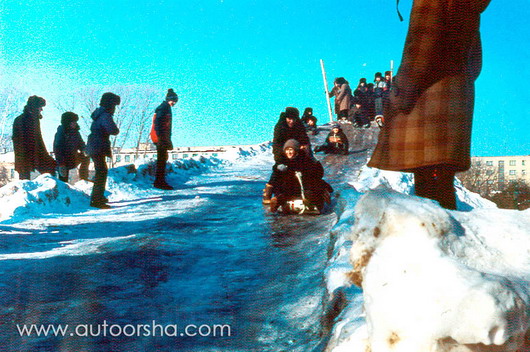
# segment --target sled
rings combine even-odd
[[[298,180],[300,184],[301,190],[301,196],[287,201],[279,206],[278,210],[285,214],[289,214],[304,215],[302,214],[311,215],[317,215],[321,214],[321,210],[315,205],[305,198],[304,189],[302,181],[302,176],[301,172],[297,171],[295,175]],[[329,192],[328,195],[329,198]]]

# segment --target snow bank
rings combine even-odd
[[[414,177],[412,173],[397,172],[377,169],[364,166],[359,173],[358,179],[354,182],[350,183],[356,190],[363,193],[373,189],[384,188],[391,189],[401,193],[410,195],[414,194]],[[468,211],[477,208],[496,208],[497,206],[492,202],[482,197],[478,194],[467,190],[457,178],[455,184],[457,200],[457,209],[461,211]]]
[[[529,351],[530,347],[524,340],[530,324],[530,211],[519,212],[494,209],[475,209],[468,212],[447,211],[432,201],[380,188],[362,196],[353,209],[353,204],[361,195],[353,190],[345,195],[349,200],[334,231],[337,241],[327,273],[330,307],[335,310],[333,328],[327,350],[335,352],[347,351],[398,352],[486,351],[491,352]],[[393,179],[379,180],[382,176],[371,169],[372,177],[363,178],[368,188],[386,183],[406,189],[402,174]]]
[[[43,174],[32,180],[23,180],[11,182],[0,188],[0,222],[12,218],[27,217],[31,217],[32,215],[44,213],[68,213],[75,212],[88,207],[89,197],[81,191],[65,183],[60,181],[48,174]]]

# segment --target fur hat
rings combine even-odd
[[[374,79],[381,78],[383,78],[382,73],[380,72],[376,72],[375,75]]]
[[[79,116],[76,114],[72,112],[66,112],[62,114],[61,119],[61,124],[65,126],[69,125],[72,122],[76,122],[79,120]]]
[[[39,108],[46,106],[46,102],[44,98],[34,95],[35,96],[30,96],[27,101],[27,106],[32,109]]]
[[[174,90],[170,88],[167,93],[166,96],[166,101],[171,101],[178,102],[178,97]]]
[[[121,98],[117,95],[113,93],[109,92],[103,94],[100,101],[100,105],[108,110],[115,107],[115,106],[120,104],[121,100]]]
[[[293,107],[287,107],[285,110],[285,118],[298,119],[299,119],[299,111],[297,108]]]
[[[385,71],[385,76],[390,76],[391,75],[391,71]]]
[[[348,83],[345,79],[344,77],[339,77],[335,79],[334,83],[336,83],[340,85],[347,83]]]
[[[311,114],[313,113],[313,109],[311,107],[307,107],[306,109],[305,107],[304,114],[305,115],[306,115],[310,113]]]
[[[299,151],[300,147],[300,143],[296,140],[294,139],[290,139],[286,141],[283,147],[284,152],[287,148],[292,148],[297,151]]]

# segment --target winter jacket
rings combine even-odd
[[[168,150],[172,150],[173,148],[171,137],[172,133],[172,112],[171,107],[167,101],[164,101],[156,108],[153,123],[154,130],[156,134],[158,140],[156,144],[158,148],[162,148]]]
[[[68,126],[60,125],[57,130],[54,140],[53,149],[58,166],[65,166],[68,170],[77,167],[77,161],[76,156],[85,150],[85,143],[82,138],[78,128],[73,129]]]
[[[323,180],[324,170],[320,162],[315,159],[308,156],[302,152],[292,159],[284,159],[281,164],[276,163],[273,167],[273,175],[271,179],[274,194],[292,198],[301,196],[301,187],[295,173],[298,171],[302,173],[302,182],[305,191],[311,191],[319,193],[325,190],[332,191],[332,188]]]
[[[332,131],[329,133],[324,144],[318,149],[327,153],[338,154],[347,154],[349,149],[349,142],[347,137],[343,131],[340,129],[336,134]]]
[[[311,113],[313,113],[313,109],[311,108],[306,108],[303,115],[302,114],[301,120],[303,124],[307,124],[311,119],[313,121],[315,126],[316,126],[317,122],[317,118]]]
[[[12,135],[15,158],[15,170],[20,173],[21,172],[33,171],[43,165],[47,165],[51,166],[55,165],[55,161],[48,153],[43,140],[40,125],[40,120],[43,116],[39,113],[33,112],[26,106],[22,115],[15,118],[13,126],[13,131]]]
[[[331,97],[335,96],[335,113],[337,114],[341,111],[350,109],[352,102],[352,92],[350,87],[346,82],[338,87],[335,85],[329,95]]]
[[[113,119],[113,117],[105,108],[100,106],[92,113],[91,117],[93,120],[91,127],[91,133],[88,137],[86,148],[86,152],[90,157],[98,156],[102,156],[112,157],[110,138],[110,135],[116,135],[119,133],[119,129]]]
[[[474,82],[481,71],[481,48],[479,28],[481,12],[488,6],[490,0],[460,1],[432,0],[414,0],[409,27],[400,67],[394,81],[388,105],[385,109],[385,125],[381,130],[376,148],[368,165],[376,168],[399,171],[412,171],[424,167],[445,164],[453,166],[458,172],[468,170],[470,163],[470,146],[471,128],[474,104]]]
[[[301,145],[305,145],[310,146],[309,138],[306,133],[305,128],[300,119],[296,119],[293,127],[291,128],[288,126],[285,118],[282,113],[274,129],[273,146],[273,150],[274,160],[276,161],[280,160],[283,153],[283,147],[286,141],[290,139],[294,139],[298,141]]]
[[[381,81],[375,81],[373,90],[375,99],[376,98],[382,98],[384,94],[384,90],[385,92],[387,89],[387,85],[385,81],[383,80],[379,80]]]

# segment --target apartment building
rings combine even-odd
[[[472,167],[479,169],[483,169],[485,173],[485,176],[495,176],[490,179],[497,184],[499,190],[501,190],[510,182],[520,180],[525,182],[530,185],[530,155],[523,156],[507,156],[485,157],[472,157]]]

